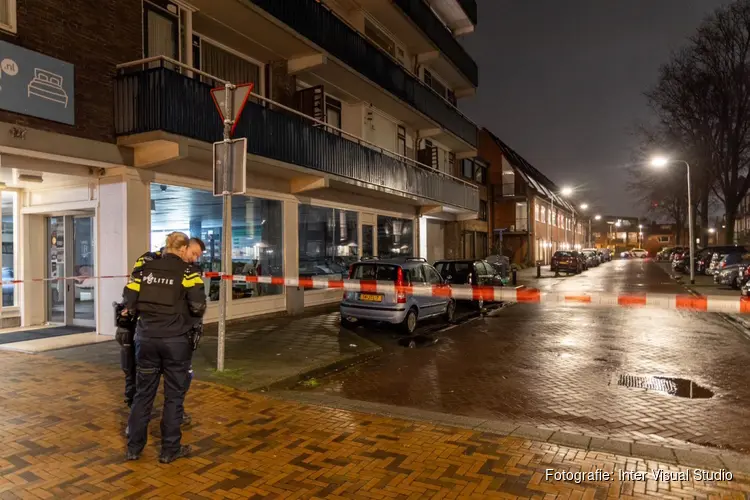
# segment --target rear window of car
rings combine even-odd
[[[394,281],[396,281],[398,272],[398,266],[382,264],[355,264],[352,275],[352,279],[361,280]]]
[[[556,257],[570,257],[572,253],[563,251],[558,251],[553,255]]]

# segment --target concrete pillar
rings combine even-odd
[[[297,201],[284,201],[283,207],[284,255],[284,266],[283,270],[286,277],[299,277],[299,271],[298,210],[299,204]],[[297,315],[302,313],[304,309],[304,289],[300,287],[286,287],[286,307],[288,315]]]
[[[97,235],[96,242],[98,257],[97,276],[128,275],[136,259],[150,248],[150,201],[149,184],[139,178],[136,171],[128,170],[118,175],[101,179],[99,186],[99,208],[97,212]],[[112,302],[120,300],[127,278],[100,279],[97,285],[97,331],[104,335],[114,335],[114,322]]]
[[[31,282],[30,279],[46,277],[46,251],[50,244],[46,235],[45,216],[36,214],[25,214],[19,216],[18,239],[20,243],[17,264],[16,279],[24,280],[23,284],[19,285],[16,291],[21,312],[21,325],[25,327],[43,324],[46,318],[46,301],[47,286],[46,282]],[[19,202],[26,193],[19,193]]]

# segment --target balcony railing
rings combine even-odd
[[[478,14],[476,0],[458,0],[459,4],[473,24],[476,26],[478,21]]]
[[[296,165],[362,182],[374,187],[381,186],[404,195],[409,195],[474,211],[479,210],[479,193],[476,187],[407,158],[380,148],[293,110],[255,95],[257,102],[248,102],[238,122],[235,133],[236,137],[248,137],[248,153]],[[212,86],[164,67],[154,67],[147,69],[121,69],[115,80],[115,131],[118,136],[130,135],[158,130],[207,142],[221,141],[223,129],[210,93]],[[170,60],[167,64],[180,65]]]
[[[394,2],[435,44],[474,86],[478,86],[478,68],[476,63],[456,39],[451,32],[434,13],[424,0],[395,0]]]
[[[399,64],[317,0],[250,0],[256,5],[381,87],[415,108],[472,146],[476,148],[478,131],[476,125],[453,106]]]

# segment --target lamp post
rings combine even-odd
[[[592,234],[591,223],[591,219],[589,216],[589,222],[588,220],[589,225],[588,230],[588,247],[593,249],[592,244]],[[594,219],[598,221],[601,220],[602,216],[598,214],[596,215],[595,215]]]
[[[665,157],[654,157],[651,162],[652,167],[661,168],[665,167],[671,163],[681,163],[686,166],[688,209],[688,216],[690,247],[689,245],[690,265],[690,279],[691,285],[695,283],[694,269],[695,265],[694,257],[695,249],[694,250],[695,242],[693,231],[693,209],[691,195],[690,166],[688,162],[683,160],[671,160]]]
[[[550,264],[551,262],[552,234],[552,225],[557,223],[556,222],[553,216],[554,210],[554,199],[555,193],[551,191],[550,204],[550,212],[547,227],[548,237],[550,248]],[[563,187],[560,191],[560,196],[569,196],[573,193],[573,189],[569,187]],[[559,231],[556,230],[556,234],[559,240]]]

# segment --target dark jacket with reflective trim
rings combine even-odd
[[[150,337],[171,337],[186,334],[199,318],[203,316],[206,306],[206,298],[202,279],[194,266],[171,254],[164,254],[161,258],[153,259],[142,264],[125,288],[123,295],[128,310],[136,311],[138,317],[137,334]]]
[[[163,248],[158,251],[154,252],[147,252],[140,256],[136,261],[131,272],[131,279],[133,279],[138,276],[138,278],[142,267],[145,263],[154,260],[160,259],[163,254]]]

